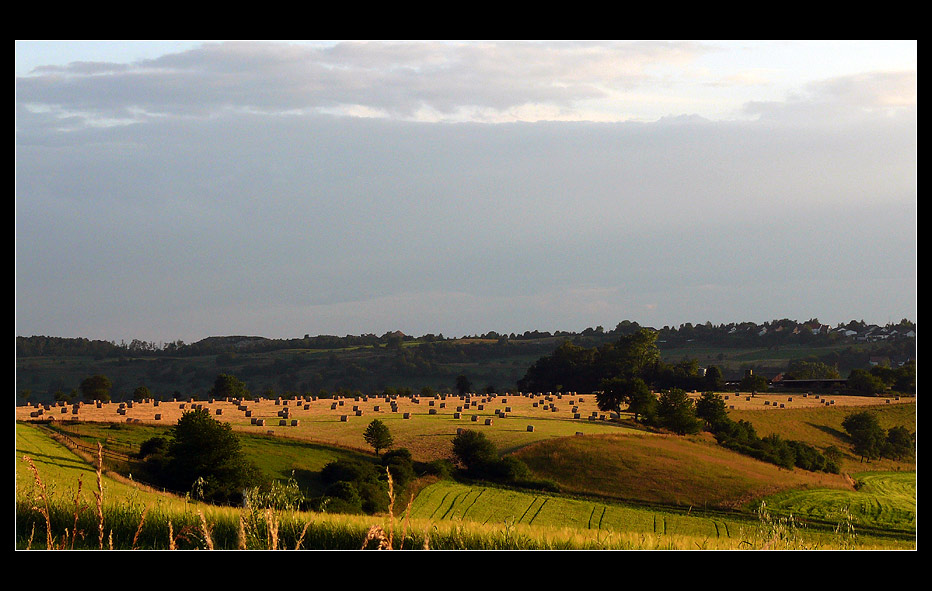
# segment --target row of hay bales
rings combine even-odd
[[[371,407],[373,412],[401,412],[402,418],[409,419],[415,414],[413,405],[426,404],[428,415],[436,415],[448,410],[448,400],[457,402],[453,416],[463,418],[472,411],[483,413],[491,403],[501,403],[494,410],[495,417],[506,418],[517,408],[507,402],[509,396],[522,400],[541,399],[526,409],[536,407],[553,412],[558,410],[555,402],[576,393],[545,393],[541,392],[504,395],[467,393],[462,395],[440,394],[410,397],[365,395],[352,397],[339,396],[325,399],[316,396],[268,399],[260,397],[245,399],[213,399],[201,403],[195,397],[166,401],[150,399],[133,402],[77,402],[69,406],[64,402],[33,407],[30,403],[25,406],[31,419],[47,420],[52,411],[70,415],[59,418],[71,420],[113,421],[118,420],[113,414],[130,422],[172,420],[184,412],[196,409],[208,409],[220,420],[235,421],[240,418],[249,418],[252,425],[267,426],[277,419],[279,426],[300,426],[300,420],[291,414],[301,410],[325,410],[328,404],[331,411],[345,411],[351,400],[355,402],[379,402]],[[278,407],[275,420],[262,412],[269,404]],[[353,415],[362,416],[369,411],[360,404],[353,404]],[[584,397],[580,396],[569,401],[573,404],[581,403]],[[341,413],[340,420],[347,421],[349,415]],[[84,412],[88,408],[98,410],[94,413]],[[449,411],[455,407],[449,401]]]
[[[136,402],[65,402],[17,407],[17,419],[27,420],[154,421],[174,421],[182,412],[197,408],[208,408],[218,420],[231,421],[250,418],[250,425],[267,426],[276,422],[280,426],[301,426],[302,410],[318,416],[334,413],[345,423],[352,416],[364,416],[369,413],[400,413],[405,420],[417,414],[437,415],[451,413],[456,420],[492,412],[497,419],[515,416],[546,416],[593,421],[620,418],[617,413],[606,414],[599,412],[593,395],[580,395],[574,392],[561,393],[543,392],[520,392],[510,394],[486,394],[468,393],[460,395],[438,393],[431,396],[415,395],[411,397],[376,395],[338,396],[331,398],[304,396],[270,398],[252,397],[245,399],[223,398],[200,402],[195,399],[164,401],[149,399]],[[800,407],[836,404],[836,397],[828,398],[812,393],[790,396],[760,395],[753,392],[723,395],[730,409],[768,409],[797,407],[797,400]],[[839,405],[881,403],[880,399],[840,396]],[[892,399],[899,403],[899,396]]]

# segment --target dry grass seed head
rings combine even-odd
[[[391,549],[390,541],[381,527],[377,525],[373,525],[368,530],[362,544],[361,549],[366,549],[370,541],[374,540],[378,540],[379,542],[377,549],[381,550],[386,549]]]
[[[33,501],[42,501],[42,507],[36,502],[32,508],[41,514],[45,520],[47,540],[46,548],[50,550],[53,549],[53,538],[50,525],[48,501],[45,484],[41,480],[38,470],[30,457],[24,455],[22,459],[28,464],[34,475],[34,496]]]
[[[202,531],[208,549],[212,550],[214,549],[213,544],[211,537],[211,528],[209,528],[206,519],[201,511],[198,511],[199,516],[201,521]]]

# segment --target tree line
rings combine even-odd
[[[608,331],[601,326],[580,331],[552,331],[530,330],[523,333],[502,333],[495,331],[463,337],[446,337],[442,334],[429,333],[416,337],[392,330],[381,335],[367,333],[356,335],[305,335],[301,338],[274,339],[242,336],[210,337],[189,344],[181,340],[159,343],[137,339],[125,342],[45,336],[16,336],[16,355],[22,357],[51,356],[86,356],[103,357],[173,355],[182,356],[213,355],[237,351],[265,352],[284,349],[340,349],[350,347],[396,346],[401,343],[450,343],[462,339],[492,341],[502,344],[556,339],[573,341],[577,344],[590,346],[613,341],[642,329],[637,322],[624,320]],[[721,324],[697,324],[687,323],[655,329],[664,346],[677,347],[689,343],[713,345],[725,347],[762,346],[770,347],[785,344],[834,343],[844,341],[846,337],[836,332],[818,330],[823,326],[817,318],[804,321],[782,319],[761,323],[745,322]],[[916,330],[916,323],[904,318],[897,323],[883,326],[898,336]],[[869,327],[865,322],[852,320],[837,327],[861,331]]]

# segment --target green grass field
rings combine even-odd
[[[410,522],[383,517],[347,516],[301,513],[277,516],[257,515],[229,508],[216,508],[148,491],[139,486],[104,477],[105,523],[116,548],[167,548],[173,531],[177,547],[237,548],[244,545],[243,535],[250,541],[244,546],[263,550],[272,542],[278,547],[329,548],[358,548],[372,525],[398,532],[393,546],[441,548],[497,548],[520,549],[557,548],[712,549],[773,548],[912,548],[915,543],[902,535],[899,539],[882,539],[856,530],[841,535],[771,518],[627,506],[613,502],[507,490],[442,481],[426,487],[413,502]],[[93,490],[97,489],[94,469],[32,425],[17,424],[17,547],[42,547],[44,522],[30,506],[35,498],[34,474],[21,457],[29,455],[38,470],[52,504],[50,531],[56,545],[66,544],[74,510],[74,495],[79,480],[83,482],[80,501],[85,506],[77,525],[83,536],[75,547],[96,548]],[[253,438],[266,440],[251,450],[280,472],[287,471],[297,459],[310,467],[325,461],[328,453],[344,453],[318,448],[316,460],[305,444],[269,438]],[[908,499],[913,498],[912,523],[915,519],[915,496],[908,479],[860,475],[864,484],[858,492],[874,500],[864,500],[864,508],[874,503],[893,508],[891,498],[902,498],[896,511],[908,511]],[[819,505],[818,495],[768,498],[774,512],[790,510],[799,514],[806,503]],[[899,530],[908,534],[909,517],[888,509],[874,516],[874,525],[907,524]],[[592,437],[569,437],[564,441],[588,440]],[[244,534],[238,524],[242,517],[248,533]]]
[[[856,491],[818,489],[785,491],[767,498],[767,506],[772,512],[784,515],[794,515],[836,523],[849,520],[858,529],[880,530],[916,535],[917,497],[917,472],[871,472],[854,475],[860,483]]]
[[[569,420],[529,408],[521,415],[485,426],[444,415],[414,414],[408,421],[393,413],[380,416],[396,437],[396,447],[416,447],[423,457],[449,457],[450,442],[458,426],[483,430],[502,452],[511,452],[530,466],[535,478],[558,483],[563,493],[548,494],[442,481],[423,487],[412,504],[410,547],[426,544],[434,548],[908,548],[915,548],[917,497],[915,461],[862,463],[847,453],[841,475],[782,469],[718,447],[708,434],[686,437],[639,432],[610,422]],[[72,520],[79,483],[84,533],[94,528],[96,469],[33,425],[16,423],[17,542],[21,547],[43,522],[32,507],[37,492],[35,476],[23,456],[31,457],[53,506],[54,535],[61,539]],[[309,496],[323,493],[320,470],[335,458],[376,460],[362,441],[362,432],[372,416],[345,423],[325,413],[302,418],[302,425],[322,436],[320,441],[286,437],[287,428],[273,429],[273,435],[238,428],[243,451],[268,477],[284,481],[292,476]],[[214,521],[217,547],[238,547],[238,515],[235,510],[209,507],[185,499],[151,491],[129,479],[103,476],[108,522],[117,531],[115,547],[164,547],[170,523],[191,533],[201,527],[200,515]],[[774,432],[818,446],[851,449],[840,425],[846,414],[865,409],[876,412],[884,429],[899,424],[916,431],[915,403],[856,408],[828,407],[766,411],[730,411],[732,418],[750,420],[761,435]],[[288,517],[290,546],[302,543],[301,529],[312,548],[353,548],[375,522],[387,529],[386,517],[355,517],[307,513]],[[169,425],[83,423],[65,426],[77,430],[83,440],[130,454],[150,436],[168,436]],[[202,548],[207,542],[195,535],[187,543]],[[249,547],[262,547],[263,541],[256,538]],[[536,426],[532,434],[524,428],[530,421]],[[88,548],[97,540],[88,533]],[[757,515],[763,499],[765,513]]]

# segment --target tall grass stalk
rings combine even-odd
[[[49,503],[48,496],[46,488],[32,459],[24,455],[22,459],[28,464],[34,475],[33,485],[33,504],[32,509],[40,514],[44,519],[46,526],[46,549],[53,549],[53,539],[51,527]]]
[[[104,528],[104,521],[102,504],[103,498],[102,469],[102,444],[97,441],[97,461],[96,474],[97,490],[94,494],[95,497],[98,519],[99,550],[103,550]]]

